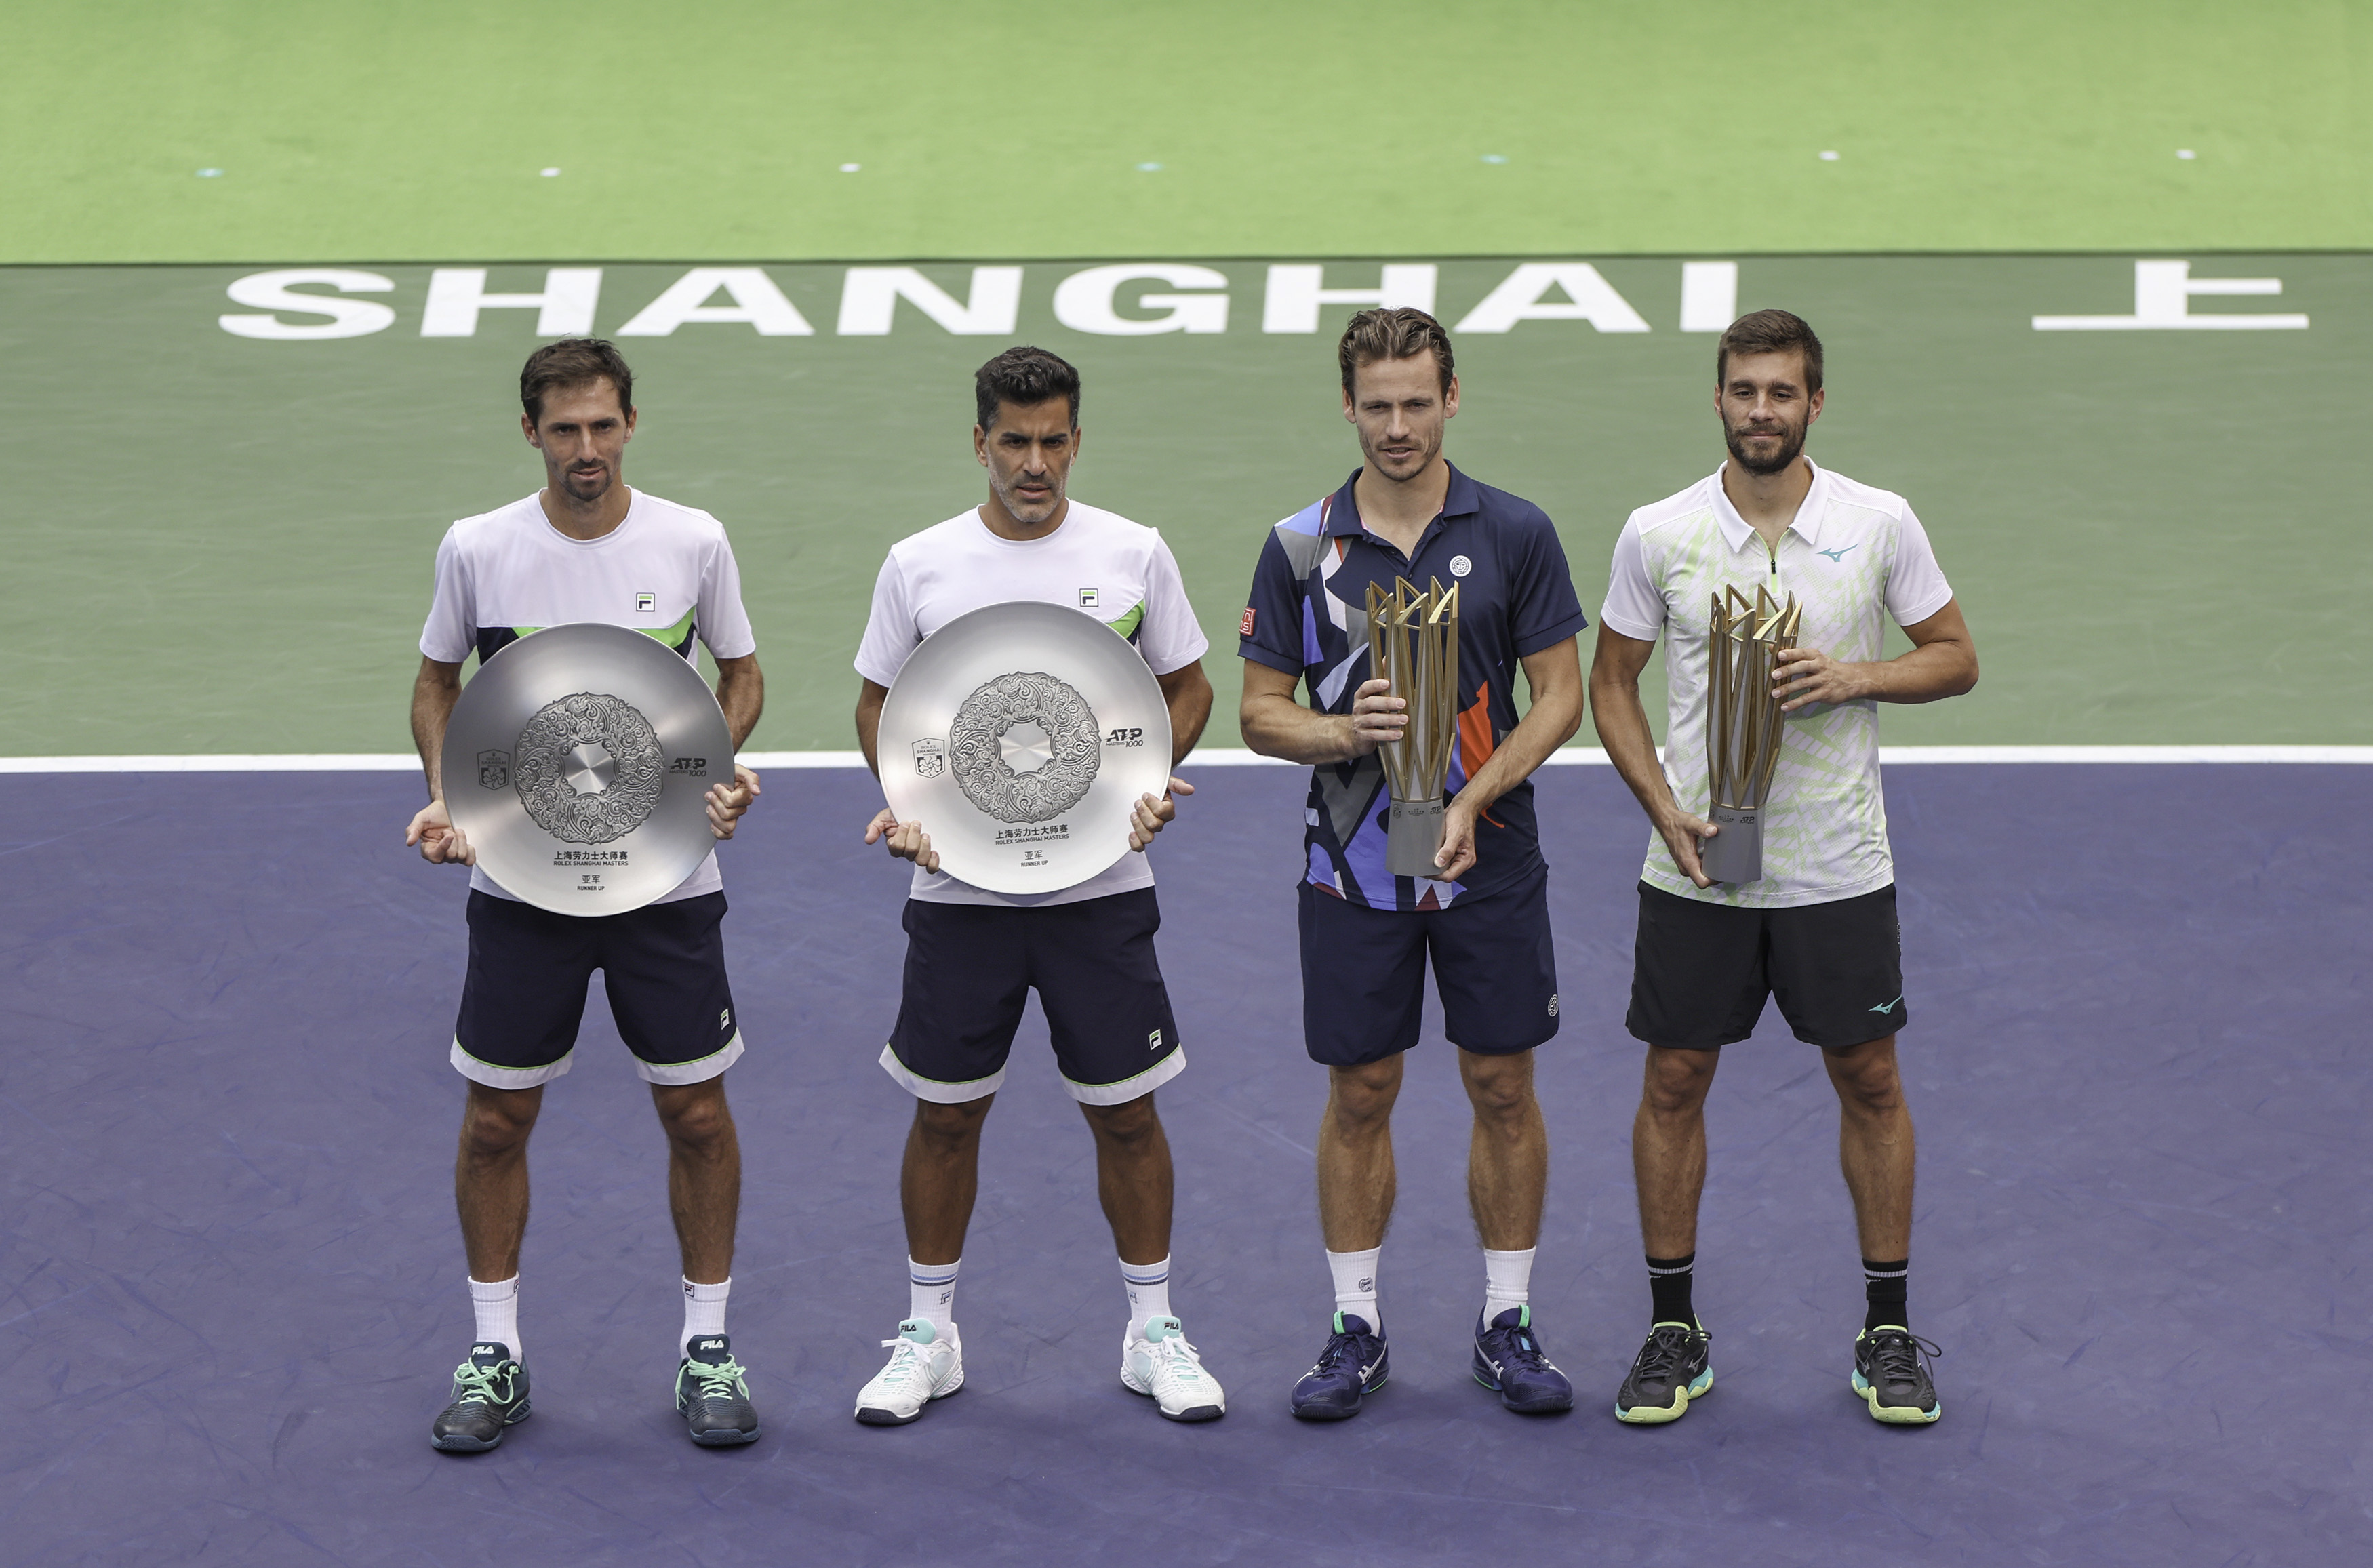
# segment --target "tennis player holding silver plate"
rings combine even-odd
[[[536,349],[520,373],[521,433],[543,460],[544,487],[506,507],[453,523],[440,545],[410,716],[430,796],[405,836],[428,862],[470,867],[468,965],[449,1060],[469,1084],[453,1181],[469,1273],[475,1337],[430,1435],[436,1448],[462,1453],[491,1450],[532,1409],[520,1324],[519,1261],[529,1206],[527,1146],[549,1083],[569,1071],[591,976],[601,970],[614,1019],[646,1082],[669,1143],[669,1190],[681,1256],[684,1321],[674,1343],[676,1407],[695,1444],[736,1446],[757,1437],[759,1422],[724,1328],[740,1188],[739,1141],[722,1080],[744,1048],[721,940],[726,901],[713,845],[731,836],[760,784],[732,755],[761,717],[764,686],[730,541],[717,518],[627,487],[622,468],[637,420],[630,369],[612,344],[567,338]],[[714,697],[696,671],[697,644],[706,644],[719,672]],[[465,687],[460,674],[473,652],[481,668]]]
[[[973,452],[988,474],[986,501],[897,543],[882,567],[856,667],[861,678],[855,727],[889,802],[865,834],[914,869],[901,923],[907,936],[897,1014],[879,1062],[915,1100],[899,1190],[908,1249],[909,1313],[883,1345],[888,1362],[858,1390],[854,1416],[867,1424],[906,1424],[964,1384],[963,1351],[952,1303],[976,1186],[979,1141],[1031,991],[1039,994],[1058,1069],[1094,1137],[1098,1182],[1128,1300],[1119,1380],[1173,1421],[1207,1422],[1225,1412],[1225,1395],[1186,1338],[1168,1299],[1174,1170],[1153,1093],[1184,1067],[1177,1029],[1153,942],[1161,914],[1147,848],[1175,814],[1172,797],[1192,791],[1168,773],[1198,740],[1213,698],[1199,661],[1207,648],[1171,553],[1157,531],[1068,497],[1068,481],[1081,447],[1079,372],[1045,350],[1017,346],[976,371]]]

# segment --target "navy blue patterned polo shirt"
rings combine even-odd
[[[1371,678],[1365,627],[1366,592],[1372,581],[1389,592],[1399,577],[1424,590],[1432,579],[1459,584],[1459,720],[1445,790],[1453,797],[1518,723],[1513,691],[1520,660],[1574,636],[1588,625],[1573,589],[1562,548],[1550,520],[1534,504],[1475,481],[1453,466],[1443,510],[1427,527],[1410,556],[1363,528],[1353,495],[1358,470],[1338,490],[1276,525],[1263,546],[1240,631],[1240,656],[1303,678],[1318,710],[1348,714],[1359,685]],[[1487,895],[1531,871],[1540,860],[1530,780],[1502,796],[1476,823],[1477,864],[1456,883],[1390,875],[1385,872],[1387,796],[1381,757],[1315,767],[1306,816],[1307,881],[1321,889],[1374,907],[1407,910],[1447,907],[1455,897]]]

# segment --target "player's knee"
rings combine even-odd
[[[1151,1142],[1161,1130],[1152,1095],[1147,1094],[1123,1104],[1106,1106],[1086,1106],[1083,1109],[1099,1137],[1108,1141],[1132,1147],[1139,1147]]]
[[[1887,1115],[1903,1108],[1904,1099],[1898,1066],[1891,1052],[1861,1057],[1832,1055],[1829,1059],[1830,1076],[1843,1105],[1852,1111],[1868,1115]]]
[[[667,1107],[661,1117],[670,1141],[692,1150],[707,1151],[719,1146],[731,1136],[732,1125],[730,1109],[721,1093],[687,1098]]]
[[[1482,1121],[1514,1125],[1528,1122],[1535,1113],[1536,1101],[1529,1064],[1521,1059],[1482,1058],[1471,1062],[1466,1076],[1467,1092],[1475,1115]]]
[[[473,1094],[464,1112],[461,1138],[463,1153],[472,1160],[484,1162],[503,1159],[524,1146],[536,1120],[536,1107],[532,1102],[524,1105],[508,1098]]]
[[[945,1151],[953,1151],[976,1136],[987,1111],[987,1102],[978,1101],[953,1104],[918,1100],[915,1129],[925,1142]]]
[[[1397,1057],[1380,1062],[1331,1070],[1328,1114],[1339,1123],[1354,1129],[1370,1129],[1387,1122],[1401,1082],[1400,1062]]]
[[[1643,1106],[1653,1115],[1665,1117],[1689,1116],[1701,1109],[1713,1078],[1718,1059],[1713,1052],[1652,1048],[1647,1060],[1643,1090]]]

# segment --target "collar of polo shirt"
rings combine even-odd
[[[1479,512],[1481,505],[1476,484],[1452,464],[1444,463],[1449,470],[1449,480],[1443,508],[1427,528],[1454,517]],[[1338,503],[1329,508],[1322,531],[1327,536],[1361,534],[1366,531],[1356,508],[1356,470],[1339,489]],[[1427,535],[1421,532],[1420,540],[1420,546]]]
[[[1821,523],[1826,511],[1827,474],[1806,454],[1804,459],[1814,478],[1788,529],[1812,547],[1818,550]],[[1755,531],[1737,512],[1722,484],[1722,474],[1727,467],[1726,460],[1723,469],[1717,469],[1712,488],[1713,510],[1728,548],[1734,552],[1743,549],[1749,540],[1757,537]]]

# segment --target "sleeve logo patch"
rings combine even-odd
[[[1100,591],[1097,588],[1082,587],[1077,591],[1078,594],[1079,606],[1083,609],[1092,609],[1100,607]]]
[[[1248,638],[1253,635],[1256,622],[1256,610],[1249,607],[1244,611],[1240,625],[1240,636]]]
[[[656,597],[654,593],[641,592],[635,595],[635,609],[637,614],[651,614],[656,612]]]

